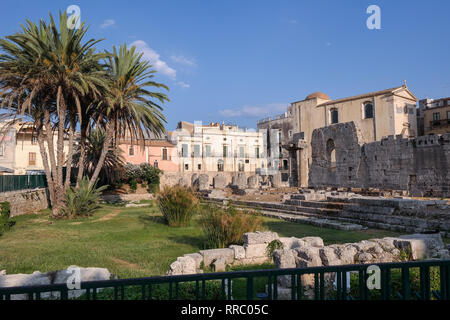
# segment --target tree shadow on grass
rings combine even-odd
[[[179,236],[169,236],[168,239],[176,243],[189,245],[195,247],[199,248],[201,250],[206,249],[205,244],[205,238],[201,236],[193,236],[181,235]]]
[[[166,225],[166,223],[163,216],[155,215],[157,216],[147,215],[140,215],[138,219],[139,221],[140,222],[146,226],[148,226],[152,224],[162,224]]]

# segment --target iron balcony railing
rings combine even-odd
[[[93,300],[102,299],[120,300],[131,299],[141,299],[145,300],[154,299],[202,299],[246,300],[261,299],[275,300],[279,299],[278,290],[278,278],[282,277],[290,283],[289,298],[295,300],[309,298],[317,300],[371,300],[375,299],[384,300],[398,299],[405,300],[450,300],[450,260],[433,260],[416,262],[386,263],[367,265],[355,265],[263,270],[210,273],[174,276],[164,276],[144,278],[86,282],[80,284],[79,290],[83,290],[81,295],[77,299]],[[31,300],[39,300],[45,298],[45,294],[52,292],[52,299],[68,299],[73,296],[73,290],[69,290],[67,284],[55,284],[51,285],[26,287],[0,288],[0,300],[6,300],[15,299],[14,295],[23,295]],[[378,266],[380,288],[372,290],[368,288],[367,282],[373,275],[369,270],[369,266]],[[304,285],[301,278],[305,275],[311,275],[313,279],[312,296],[305,296]],[[325,280],[331,278],[336,279],[331,287]],[[349,280],[348,276],[349,272],[354,277]]]
[[[446,126],[450,125],[450,119],[442,119],[440,120],[431,120],[430,122],[430,126],[431,128],[435,127]]]

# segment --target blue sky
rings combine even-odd
[[[0,24],[0,36],[5,36],[19,30],[20,24],[29,19],[36,21],[41,18],[48,19],[49,12],[55,14],[71,5],[78,5],[81,9],[81,19],[90,25],[88,37],[106,39],[97,47],[100,51],[124,43],[137,45],[158,69],[156,79],[170,86],[169,96],[172,101],[164,105],[168,131],[174,129],[178,121],[224,121],[254,128],[258,119],[284,112],[284,108],[291,102],[304,99],[310,92],[323,91],[334,99],[401,85],[404,79],[417,98],[450,96],[450,27],[449,23],[450,1],[374,1],[353,0],[331,1],[236,1],[232,0],[124,1],[49,1],[3,0]],[[367,7],[374,4],[381,8],[381,30],[370,30],[366,27]]]

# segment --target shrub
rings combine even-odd
[[[7,231],[11,229],[11,227],[15,225],[15,221],[11,219],[10,218],[10,203],[8,202],[0,202],[0,236]]]
[[[89,186],[89,178],[84,176],[79,184],[78,188],[70,188],[67,190],[65,208],[63,209],[63,213],[66,217],[71,218],[79,217],[84,216],[91,216],[99,207],[99,199],[103,190],[107,189],[107,186],[102,186],[96,189],[96,184]]]
[[[266,250],[266,255],[270,260],[271,258],[272,260],[274,251],[280,249],[284,249],[284,245],[283,244],[280,240],[276,239],[275,239],[268,244]]]
[[[198,207],[198,200],[192,189],[177,185],[173,187],[165,187],[158,196],[157,200],[164,219],[167,224],[172,227],[181,227],[188,226]]]
[[[147,190],[149,193],[153,193],[158,191],[159,190],[160,178],[161,170],[147,163],[141,163],[140,167],[142,174],[141,179],[145,182],[146,182],[148,186]]]
[[[125,166],[125,177],[128,181],[135,180],[139,182],[140,181],[142,181],[142,177],[143,173],[140,166],[135,164],[129,163],[128,162]]]
[[[132,179],[129,181],[130,191],[133,193],[135,193],[137,189],[138,185],[138,183],[136,179]]]
[[[225,248],[232,244],[243,244],[243,233],[252,232],[262,228],[262,219],[255,211],[247,210],[239,210],[232,206],[222,207],[217,205],[207,204],[202,207],[200,221],[201,226],[206,236],[206,245],[210,248]]]

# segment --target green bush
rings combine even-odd
[[[7,231],[11,229],[11,227],[15,225],[15,221],[11,219],[10,218],[10,203],[8,202],[0,202],[0,236]]]
[[[165,187],[159,194],[157,199],[158,205],[166,223],[172,227],[181,227],[188,226],[198,207],[198,200],[192,189],[177,185],[173,187]]]
[[[89,186],[89,178],[84,176],[79,184],[78,188],[69,188],[66,195],[65,208],[63,209],[63,213],[66,217],[71,218],[86,216],[90,216],[100,207],[98,203],[102,192],[108,186],[102,186],[96,189],[96,184]]]
[[[262,218],[255,211],[247,210],[239,210],[231,205],[226,207],[210,204],[206,204],[201,208],[200,224],[206,236],[206,246],[210,248],[224,248],[234,244],[243,244],[243,234],[249,232],[254,232],[262,228]]]
[[[138,185],[138,181],[136,179],[132,179],[129,181],[130,191],[133,193],[135,193],[137,189]]]
[[[268,244],[266,250],[266,255],[270,260],[271,258],[272,260],[274,251],[280,249],[284,249],[284,245],[283,244],[280,240],[276,239],[275,239]]]

